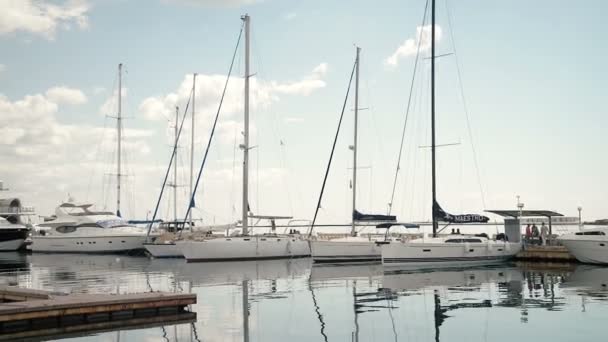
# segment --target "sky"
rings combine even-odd
[[[404,221],[428,220],[430,216],[430,107],[429,19],[424,19],[426,0],[393,1],[165,0],[136,1],[116,0],[0,0],[0,179],[9,190],[1,196],[18,196],[41,215],[50,215],[58,204],[71,198],[107,210],[116,210],[116,123],[119,63],[123,63],[123,157],[122,216],[142,220],[154,210],[172,150],[176,105],[182,119],[192,86],[192,74],[197,72],[194,135],[194,169],[199,170],[241,25],[240,15],[251,15],[252,38],[250,207],[256,215],[288,215],[308,221],[313,216],[354,60],[355,46],[362,47],[360,69],[357,210],[386,214],[391,195],[408,101],[411,97],[402,156],[391,211]],[[608,75],[604,60],[607,52],[603,15],[608,6],[604,1],[509,1],[437,0],[437,54],[436,99],[438,144],[451,144],[438,149],[438,200],[446,211],[454,213],[479,213],[487,209],[515,209],[518,195],[527,209],[550,209],[575,217],[580,205],[586,220],[608,217],[607,142],[604,135],[608,125],[604,97]],[[195,216],[208,224],[233,222],[240,217],[242,143],[244,54],[241,41],[196,201]],[[350,221],[354,101],[349,98],[318,222],[344,223]],[[188,112],[178,150],[177,215],[183,216],[187,203],[190,158],[191,116]],[[166,188],[158,215],[162,218],[173,218],[173,188]],[[418,66],[414,70],[417,46],[421,46]]]

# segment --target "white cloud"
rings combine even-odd
[[[74,0],[64,1],[63,4],[57,4],[46,1],[20,0],[5,0],[0,3],[0,35],[21,31],[28,32],[34,34],[40,35],[48,39],[53,39],[57,31],[58,27],[68,30],[74,25],[81,29],[88,28],[88,19],[87,14],[90,8],[89,4],[84,0]]]
[[[283,119],[286,124],[294,124],[301,123],[305,121],[304,118],[294,117],[287,117]]]
[[[171,4],[171,3],[178,4],[195,6],[212,7],[240,7],[257,3],[264,1],[262,0],[163,0],[163,2]]]
[[[118,104],[118,92],[116,89],[109,98],[100,106],[99,113],[103,115],[115,116],[117,114]],[[127,96],[128,92],[126,87],[123,87],[121,93],[123,101]]]
[[[51,101],[57,104],[63,104],[76,105],[83,104],[87,102],[87,98],[81,90],[67,87],[65,86],[58,86],[49,89],[46,93],[46,97]]]
[[[290,12],[285,14],[284,13],[283,18],[284,20],[289,21],[295,19],[297,17],[297,13],[293,12]]]
[[[321,63],[312,70],[311,74],[298,81],[285,83],[276,81],[265,82],[254,77],[250,78],[250,104],[252,109],[266,107],[279,100],[280,94],[306,96],[327,85],[323,79],[328,69],[327,63]],[[176,91],[163,96],[150,97],[143,100],[139,106],[139,111],[143,117],[149,120],[160,120],[173,117],[174,110],[176,105],[184,106],[190,95],[192,84],[192,75],[186,75]],[[196,85],[196,113],[202,113],[203,117],[210,118],[215,114],[224,84],[226,79],[226,75],[210,75],[198,74]],[[230,81],[222,107],[223,115],[230,116],[243,110],[243,104],[242,91],[244,82],[243,78],[233,77]]]
[[[93,88],[92,92],[94,95],[98,95],[101,94],[106,91],[105,87],[99,86],[97,86]]]
[[[403,44],[398,47],[392,55],[385,59],[385,65],[393,67],[397,66],[400,59],[407,57],[416,55],[419,46],[421,52],[425,51],[431,48],[431,24],[423,27],[418,26],[416,30],[416,37],[405,40]],[[440,26],[436,25],[435,36],[435,42],[440,41],[442,36],[442,31]]]

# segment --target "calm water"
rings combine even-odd
[[[313,267],[308,259],[281,261],[220,263],[187,263],[183,260],[151,260],[141,257],[72,255],[24,255],[9,253],[0,255],[0,283],[32,288],[77,293],[122,293],[150,291],[192,292],[198,294],[198,303],[191,308],[198,315],[196,323],[136,330],[117,331],[68,339],[76,341],[244,341],[246,330],[250,341],[550,341],[603,341],[608,314],[608,267],[573,266],[549,269],[536,266],[507,265],[498,267],[443,270],[394,274],[383,274],[382,265]],[[244,310],[249,319],[244,321]]]

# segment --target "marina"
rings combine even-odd
[[[0,341],[166,341],[321,342],[340,341],[602,341],[608,306],[608,186],[603,173],[608,167],[603,79],[605,50],[601,23],[608,4],[568,6],[540,1],[525,5],[509,2],[484,3],[425,0],[345,3],[313,0],[295,3],[267,0],[202,1],[102,2],[91,0],[26,0],[0,2],[0,38],[4,53],[0,65],[0,193]]]

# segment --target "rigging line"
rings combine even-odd
[[[94,153],[95,158],[94,162],[97,162],[97,158],[99,155],[100,149],[105,137],[105,133],[106,131],[108,118],[105,115],[104,120],[104,125],[101,134],[101,138],[98,142],[95,151],[95,155]],[[95,172],[91,172],[90,174],[86,192],[85,201],[87,201],[88,202],[92,180],[94,176]]]
[[[405,136],[409,115],[413,89],[416,77],[416,73],[419,60],[420,51],[422,39],[423,29],[426,22],[426,18],[427,14],[429,1],[427,0],[425,6],[423,17],[422,24],[418,40],[418,44],[416,54],[416,56],[412,78],[410,85],[410,89],[403,128],[400,147],[398,157],[392,191],[391,198],[388,209],[388,213],[390,216],[393,203],[400,165],[402,154],[403,147]]]
[[[202,174],[203,170],[210,148],[212,140],[214,135],[224,99],[232,72],[237,54],[245,23],[244,21],[241,26],[232,58],[228,73],[222,93],[216,114],[203,159],[198,173],[197,179],[195,183],[186,213],[184,220],[185,223],[191,210],[194,205],[194,201],[196,193]],[[250,77],[247,74],[246,77]],[[181,230],[179,234],[181,236]]]
[[[339,134],[344,115],[353,78],[357,64],[357,61],[354,62],[347,89],[346,95],[344,100],[340,117],[336,133],[330,155],[321,189],[312,223],[308,236],[311,237],[317,217],[319,209],[321,206],[321,202],[329,173]]]
[[[325,332],[325,327],[326,325],[323,319],[323,315],[321,314],[319,305],[318,305],[314,291],[312,285],[312,281],[309,277],[308,284],[309,290],[311,293],[311,298],[312,296],[313,303],[317,317],[320,323],[321,328],[320,332],[325,342],[328,342],[328,337]]]
[[[471,145],[473,156],[476,172],[478,184],[481,194],[483,207],[486,209],[486,205],[485,194],[481,180],[480,172],[475,145],[472,132],[469,113],[465,95],[464,94],[464,89],[461,76],[460,65],[456,51],[456,47],[454,38],[452,22],[451,17],[451,13],[448,4],[448,0],[445,0],[445,4],[447,13],[447,17],[451,41],[455,59],[457,72],[457,76],[460,89],[461,100],[463,104],[466,119],[468,135],[471,140]]]
[[[149,223],[147,234],[147,237],[149,237],[152,227],[153,223],[155,220],[157,215],[164,191],[166,183],[172,167],[172,164],[177,153],[177,143],[173,149],[170,160],[163,182],[158,199],[156,204],[154,213],[152,219]],[[190,102],[194,96],[194,84],[189,95],[188,101],[185,107],[184,112],[180,126],[178,131],[177,140],[179,141],[184,124],[189,108]]]

